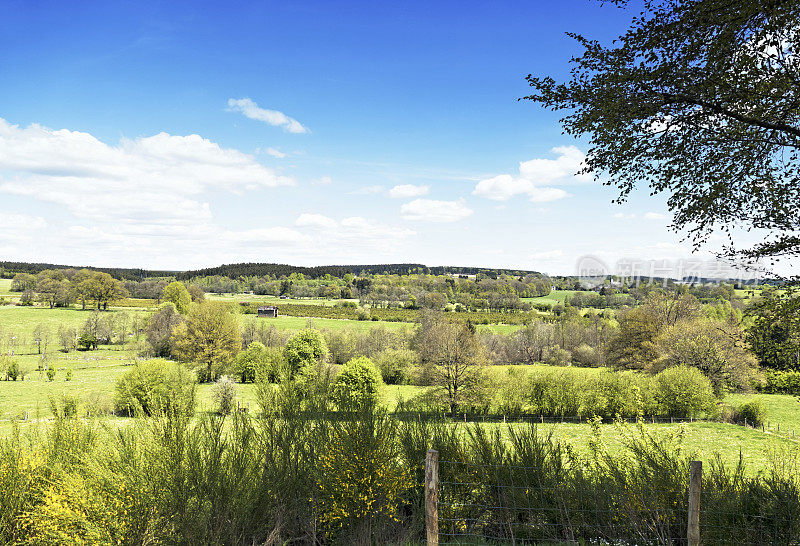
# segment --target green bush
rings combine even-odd
[[[289,367],[289,371],[293,375],[297,373],[307,366],[311,365],[324,359],[327,354],[327,349],[323,336],[316,330],[308,328],[299,332],[289,339],[284,349],[283,355],[285,360]]]
[[[376,358],[383,380],[386,384],[399,385],[410,384],[413,379],[413,375],[414,367],[418,365],[419,359],[416,352],[408,349],[389,349],[380,353]]]
[[[587,367],[598,367],[602,365],[602,356],[601,352],[587,344],[583,343],[577,347],[572,351],[572,361],[573,365]]]
[[[0,366],[3,368],[0,371],[4,372],[6,376],[6,380],[15,381],[20,377],[20,367],[18,361],[7,357],[0,357]]]
[[[654,377],[654,396],[657,402],[661,414],[668,417],[677,417],[682,418],[695,417],[713,412],[716,400],[711,382],[699,369],[691,367],[677,366],[663,370]]]
[[[765,383],[757,388],[761,392],[769,394],[779,394],[800,395],[800,372],[792,371],[781,371],[775,370],[766,372]]]
[[[359,357],[349,361],[340,371],[333,385],[332,400],[340,410],[360,410],[377,406],[382,385],[381,375],[374,363],[368,357]]]
[[[768,415],[767,409],[762,400],[756,398],[740,405],[734,409],[732,418],[735,423],[746,424],[755,427],[759,427],[766,424]]]
[[[253,342],[248,347],[237,355],[233,370],[242,383],[252,383],[258,380],[272,383],[279,382],[286,372],[286,366],[281,351],[276,348],[269,348],[258,342]]]
[[[227,376],[223,376],[215,382],[212,388],[212,396],[217,405],[219,414],[224,415],[229,415],[233,410],[236,399],[236,383]]]
[[[152,360],[136,364],[117,381],[114,404],[116,412],[121,415],[134,415],[140,412],[146,415],[151,415],[170,410],[192,413],[194,409],[195,397],[195,379],[182,365],[162,360]]]
[[[49,397],[49,403],[52,414],[57,418],[68,417],[72,417],[76,416],[78,412],[79,399],[80,398],[64,393],[57,397],[53,396]]]
[[[50,381],[54,381],[56,374],[56,368],[51,365],[47,367],[46,372],[46,376],[49,382]]]

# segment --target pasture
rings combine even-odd
[[[141,345],[133,337],[124,345],[102,346],[99,350],[60,352],[56,333],[61,325],[79,330],[93,311],[76,309],[51,309],[44,307],[1,306],[0,311],[0,351],[7,351],[10,337],[16,337],[15,357],[28,375],[22,381],[0,381],[0,433],[4,434],[12,430],[12,423],[27,415],[29,424],[38,418],[51,419],[51,401],[66,395],[79,399],[79,414],[112,407],[116,381],[137,359]],[[736,463],[740,455],[752,469],[768,469],[775,454],[792,452],[798,444],[785,436],[772,435],[732,424],[712,422],[696,422],[681,424],[648,424],[646,428],[662,436],[680,436],[683,450],[695,451],[706,461],[717,455],[728,464]],[[341,330],[351,328],[362,332],[379,326],[393,331],[415,327],[410,323],[365,321],[283,316],[273,319],[264,319],[251,314],[236,314],[241,326],[250,323],[273,326],[282,331],[296,331],[309,327]],[[800,428],[800,403],[795,397],[780,395],[728,395],[724,401],[732,407],[754,397],[761,398],[768,410],[768,419],[773,425],[780,424],[781,432]],[[580,454],[589,454],[593,431],[588,423],[565,422],[540,425],[541,430],[570,445]],[[430,388],[407,385],[388,385],[383,388],[383,404],[392,412],[400,399],[408,400]],[[622,451],[625,440],[633,425],[603,424],[601,438],[610,449]],[[520,382],[529,372],[551,368],[547,366],[509,366],[488,366],[487,373],[493,380],[502,380],[513,369],[521,370]],[[211,384],[197,386],[197,411],[201,413],[215,411]],[[48,359],[42,359],[33,340],[34,330],[41,324],[52,336]],[[236,388],[237,402],[254,412],[258,410],[254,386],[238,384]],[[146,317],[150,311],[142,308],[115,307],[101,314],[106,317],[127,317],[129,321]],[[494,324],[478,326],[480,330],[506,334],[515,331],[519,326]],[[568,368],[561,368],[568,374],[587,374],[606,373],[604,368]],[[55,378],[51,381],[37,367],[44,363],[57,369]],[[558,291],[549,296],[552,301],[562,301],[572,291]],[[114,427],[129,421],[124,418],[106,418]],[[504,430],[505,424],[494,422],[486,425]],[[10,280],[2,280],[0,292],[10,286]],[[470,424],[454,423],[466,432]]]
[[[564,303],[567,298],[575,294],[576,290],[555,290],[550,292],[550,294],[543,296],[528,298],[521,298],[521,301],[533,303]]]

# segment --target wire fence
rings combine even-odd
[[[546,468],[546,464],[533,466],[483,464],[460,461],[438,460],[437,452],[429,452],[425,462],[426,526],[428,544],[538,544],[689,545],[710,544],[800,544],[800,513],[780,511],[781,495],[789,492],[779,490],[781,485],[765,479],[764,488],[753,488],[750,483],[727,482],[703,477],[701,463],[693,462],[687,472],[668,476],[652,476],[646,480],[614,475],[592,476],[580,470]]]

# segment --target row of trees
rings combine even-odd
[[[64,270],[44,270],[36,275],[21,273],[15,275],[12,281],[11,290],[22,293],[21,303],[31,303],[35,300],[47,304],[52,308],[69,306],[79,301],[84,309],[89,305],[95,305],[98,310],[106,310],[110,303],[125,298],[128,294],[122,283],[107,273],[85,269],[78,270],[72,269]]]

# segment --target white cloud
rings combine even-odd
[[[63,206],[78,219],[113,223],[116,228],[140,229],[144,226],[189,226],[212,218],[210,204],[202,197],[210,191],[225,191],[237,194],[247,191],[295,184],[292,178],[280,175],[257,162],[254,157],[234,149],[227,149],[198,135],[178,136],[164,133],[132,140],[124,139],[116,146],[107,145],[90,134],[65,129],[55,130],[37,125],[21,128],[0,118],[0,170],[9,174],[0,181],[0,192],[31,197]]]
[[[349,194],[354,195],[376,195],[382,193],[385,189],[385,187],[381,185],[374,185],[360,188],[356,190],[349,192]]]
[[[562,146],[552,148],[551,152],[559,156],[555,159],[534,159],[520,163],[520,176],[537,184],[546,184],[558,181],[562,183],[591,182],[593,177],[588,174],[576,174],[584,167],[585,155],[576,146]]]
[[[531,258],[535,260],[539,260],[544,261],[556,259],[564,256],[563,250],[552,250],[550,251],[545,251],[531,254]]]
[[[47,223],[45,219],[41,217],[23,214],[0,212],[0,232],[8,233],[10,232],[22,234],[25,232],[36,231],[43,229],[47,227]]]
[[[402,205],[401,214],[404,219],[414,221],[421,221],[442,223],[451,222],[455,222],[466,218],[473,214],[473,210],[469,209],[463,199],[452,201],[443,201],[423,199],[418,199]]]
[[[267,154],[271,156],[280,159],[286,158],[287,154],[275,148],[271,147],[270,147],[265,150]]]
[[[591,182],[591,175],[581,174],[576,174],[583,166],[586,157],[576,146],[554,147],[551,152],[559,156],[555,159],[537,159],[521,162],[518,175],[503,174],[479,181],[472,194],[485,198],[500,201],[505,201],[517,195],[527,195],[532,202],[546,202],[558,200],[570,196],[565,190],[558,188],[545,186],[545,184],[560,185]]]
[[[333,184],[333,180],[332,177],[328,176],[322,176],[322,177],[312,180],[312,184],[315,185],[329,185]]]
[[[401,199],[424,196],[428,194],[430,190],[430,186],[426,185],[417,185],[406,184],[402,185],[393,186],[389,191],[389,197],[394,198],[401,198]]]
[[[295,225],[299,227],[308,227],[329,228],[337,227],[337,222],[333,219],[327,216],[321,214],[303,213],[295,220]]]
[[[309,244],[313,242],[312,238],[293,229],[281,226],[250,229],[249,230],[225,231],[220,237],[223,241],[239,246],[243,244],[265,244],[271,247],[281,246],[292,247],[301,244]]]
[[[273,126],[283,127],[287,132],[294,133],[307,133],[310,131],[296,120],[279,111],[261,108],[253,101],[249,98],[236,99],[232,98],[228,100],[228,110],[241,113],[248,118],[264,122]]]
[[[652,212],[648,212],[644,214],[643,218],[647,220],[664,220],[668,219],[667,215],[660,213]]]

